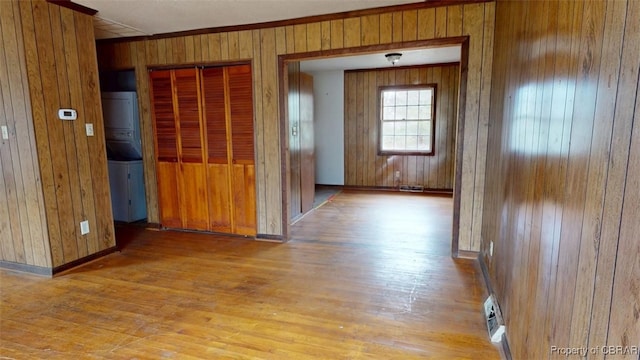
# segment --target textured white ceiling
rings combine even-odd
[[[337,70],[345,70],[364,69],[392,67],[384,55],[390,52],[397,52],[402,53],[402,57],[395,66],[404,66],[430,64],[456,62],[460,61],[461,50],[459,45],[442,47],[405,50],[401,49],[373,54],[343,56],[339,57],[319,59],[315,60],[301,61],[301,71],[308,72],[315,72]]]
[[[420,2],[420,0],[235,0],[73,0],[77,3],[98,11],[97,16],[107,22],[124,27],[125,30],[97,32],[98,38],[121,37],[118,31],[149,35],[206,28],[259,23],[280,20],[386,6]]]

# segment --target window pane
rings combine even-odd
[[[417,106],[408,106],[407,109],[407,119],[410,120],[416,120],[420,118],[419,115],[419,107]]]
[[[418,150],[418,136],[407,136],[406,139],[406,150]]]
[[[407,105],[407,91],[396,91],[396,106],[402,106]]]
[[[395,135],[400,135],[404,136],[406,133],[406,123],[404,122],[395,122]]]
[[[407,99],[407,105],[418,105],[419,103],[419,96],[420,92],[415,90],[411,90],[413,91],[408,91],[407,94],[408,98]]]
[[[405,120],[407,117],[407,113],[406,115],[407,109],[405,106],[400,106],[402,107],[396,107],[395,110],[395,119],[398,120]]]
[[[384,122],[383,124],[382,131],[382,135],[384,136],[389,135],[393,135],[394,133],[395,123],[393,122]]]
[[[417,149],[421,151],[430,151],[431,149],[431,141],[429,136],[418,136],[418,144]]]
[[[418,122],[416,121],[407,121],[406,124],[406,134],[409,135],[418,135]]]
[[[431,131],[431,122],[429,121],[421,121],[419,122],[418,131],[417,135],[430,135]]]
[[[430,89],[428,90],[421,90],[420,93],[420,104],[431,104],[432,100],[432,90]]]
[[[419,118],[422,119],[431,119],[431,107],[429,106],[420,106],[419,109]]]
[[[404,150],[406,141],[404,140],[407,139],[403,136],[395,136],[394,139],[394,149],[397,150]]]
[[[383,97],[383,106],[394,106],[395,104],[395,91],[383,91],[382,95]]]
[[[391,120],[395,119],[395,107],[384,107],[383,110],[383,120]]]
[[[393,136],[383,136],[382,139],[382,150],[393,150],[394,138]]]

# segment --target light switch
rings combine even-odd
[[[2,139],[7,140],[9,139],[8,129],[7,126],[3,125],[1,126],[2,138]]]
[[[87,123],[86,125],[85,123],[86,129],[86,135],[89,136],[94,136],[94,132],[93,125],[92,123]]]
[[[80,225],[81,235],[85,235],[89,233],[90,231],[89,227],[89,223],[88,220],[87,220],[80,222]]]

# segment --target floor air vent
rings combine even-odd
[[[421,185],[400,185],[400,191],[411,192],[422,192],[424,191],[424,187]]]
[[[492,342],[496,343],[502,341],[502,336],[505,332],[505,328],[502,316],[496,300],[494,296],[490,295],[484,303],[484,307],[485,317],[490,338]]]

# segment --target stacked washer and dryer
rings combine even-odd
[[[102,92],[102,101],[108,159],[109,179],[114,220],[127,223],[145,219],[147,217],[146,200],[143,171],[141,135],[138,112],[137,93],[132,91],[118,91],[116,92]]]

